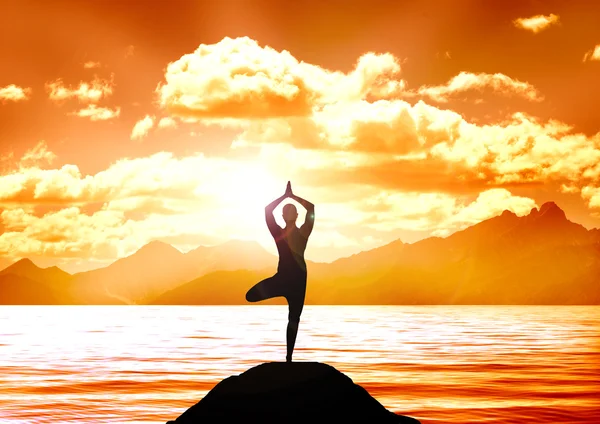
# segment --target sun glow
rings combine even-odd
[[[242,221],[244,225],[255,226],[259,221],[262,225],[264,211],[264,207],[273,200],[284,193],[287,180],[273,174],[266,168],[257,163],[243,163],[238,167],[222,177],[214,188],[218,197],[223,203],[225,213],[232,219]]]
[[[286,181],[273,175],[270,171],[258,164],[252,163],[246,163],[230,173],[221,180],[219,189],[221,198],[226,202],[235,204],[244,203],[250,206],[260,206],[264,207],[270,200],[269,199],[277,197],[278,192],[284,193]]]

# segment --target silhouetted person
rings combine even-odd
[[[309,235],[312,231],[314,223],[314,205],[292,193],[291,185],[288,181],[285,194],[265,207],[266,223],[276,243],[279,256],[279,262],[276,274],[258,283],[247,292],[246,299],[250,302],[255,302],[274,297],[282,296],[286,298],[289,306],[287,333],[287,352],[286,361],[291,362],[306,291],[307,271],[304,255]],[[284,200],[288,197],[298,202],[307,210],[305,222],[300,228],[295,227],[298,215],[296,207],[292,204],[285,205],[282,214],[287,226],[283,229],[277,224],[273,215],[274,209]]]

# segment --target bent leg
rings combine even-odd
[[[256,302],[268,299],[273,297],[284,296],[282,289],[283,289],[281,280],[280,275],[276,274],[273,276],[265,279],[261,281],[252,287],[246,294],[246,300],[249,302]]]

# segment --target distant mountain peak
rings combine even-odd
[[[550,201],[545,203],[541,207],[539,211],[539,217],[549,218],[557,220],[566,220],[565,212],[554,202]]]
[[[23,270],[28,269],[41,269],[30,259],[28,258],[24,258],[14,263],[6,269],[19,269]]]
[[[517,215],[513,212],[509,210],[504,210],[501,215],[502,216],[514,216]]]
[[[548,201],[548,202],[543,203],[540,209],[540,212],[544,212],[544,211],[556,208],[560,209],[560,208],[556,203],[552,201]]]
[[[71,274],[63,270],[57,266],[53,266],[45,268],[40,267],[35,264],[30,258],[24,258],[13,263],[4,269],[0,270],[0,274],[6,274],[13,273],[19,275],[25,275],[29,276],[34,275],[41,275],[38,273],[42,272],[45,276],[52,275],[59,275],[70,276]]]
[[[14,263],[17,264],[17,263],[31,265],[35,266],[35,265],[31,259],[27,258],[23,258]]]
[[[388,245],[401,246],[405,245],[407,243],[405,243],[399,238],[392,241],[393,242],[388,243]]]
[[[158,240],[153,240],[149,242],[143,247],[150,246],[165,246],[172,247],[171,245],[165,242]]]
[[[145,252],[161,253],[164,252],[177,252],[182,253],[178,249],[167,243],[157,240],[153,240],[140,248],[136,253]]]
[[[64,274],[71,275],[70,273],[57,266],[52,266],[45,269],[47,271],[51,271],[55,273],[60,273]]]

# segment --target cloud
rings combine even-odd
[[[24,167],[34,166],[43,163],[51,164],[57,156],[49,150],[47,145],[45,141],[41,140],[32,148],[24,153],[19,162],[19,166]]]
[[[427,104],[421,100],[413,104],[398,98],[384,99],[356,96],[333,96],[329,90],[329,97],[317,96],[310,113],[304,116],[279,116],[238,121],[241,131],[230,146],[234,149],[258,148],[261,159],[268,158],[278,173],[295,172],[309,184],[320,184],[326,180],[331,188],[362,184],[388,190],[436,192],[455,196],[478,193],[491,189],[506,189],[526,185],[554,184],[558,190],[563,186],[574,192],[600,179],[600,134],[589,136],[574,132],[570,126],[555,120],[543,121],[519,111],[501,121],[484,125],[469,121],[456,112]],[[442,86],[421,87],[420,93],[444,101],[468,90],[490,89],[505,95],[518,95],[533,101],[539,101],[543,98],[534,86],[501,74],[477,74],[462,72]],[[399,96],[411,95],[406,89]],[[307,81],[307,88],[316,85]],[[313,90],[318,94],[326,91]]]
[[[173,118],[169,117],[162,117],[158,123],[158,128],[163,128],[161,129],[168,128],[175,128],[177,127],[177,123]]]
[[[184,55],[167,66],[164,83],[159,84],[157,91],[160,105],[174,115],[191,118],[264,118],[309,116],[315,105],[347,100],[359,100],[369,96],[387,96],[404,89],[404,82],[396,78],[400,71],[398,60],[390,53],[382,54],[368,53],[360,57],[353,71],[347,74],[329,71],[318,66],[299,61],[286,51],[277,51],[268,46],[262,47],[255,41],[247,37],[231,39],[227,37],[215,44],[199,46],[193,53]]]
[[[131,136],[130,135],[131,140],[137,140],[142,138],[146,136],[150,130],[154,125],[154,117],[147,115],[144,118],[136,122],[132,131]]]
[[[55,212],[48,213],[41,217],[37,217],[21,209],[4,210],[0,215],[5,231],[0,237],[0,254],[16,257],[24,257],[36,255],[42,255],[46,257],[109,259],[115,259],[118,252],[113,242],[123,230],[126,221],[120,213],[100,211],[90,216],[83,214],[76,206]]]
[[[462,163],[476,170],[487,180],[496,184],[564,182],[580,184],[586,181],[599,179],[600,171],[598,164],[600,157],[600,133],[590,137],[583,134],[572,133],[570,127],[558,121],[540,122],[535,118],[519,113],[500,125],[489,125],[479,126],[465,122],[461,123],[453,141],[442,141],[431,149],[432,156],[456,163]]]
[[[286,143],[263,143],[252,163],[236,160],[200,155],[177,158],[169,153],[160,153],[145,158],[121,160],[95,175],[83,175],[75,165],[68,165],[55,169],[23,168],[0,177],[0,207],[7,211],[3,222],[9,234],[0,238],[0,247],[24,254],[46,250],[57,257],[101,257],[100,253],[114,255],[130,252],[152,239],[177,239],[188,233],[215,240],[234,238],[255,239],[269,247],[271,241],[261,224],[264,220],[264,207],[290,178],[294,183],[295,191],[319,204],[319,232],[314,234],[316,250],[330,248],[329,257],[336,252],[352,253],[367,246],[357,240],[387,240],[399,230],[444,235],[501,213],[504,208],[523,215],[536,205],[533,199],[512,194],[508,187],[495,187],[489,184],[515,184],[502,182],[505,166],[516,166],[511,172],[518,177],[579,184],[583,175],[592,178],[597,175],[598,151],[585,136],[569,134],[569,129],[556,123],[541,124],[522,115],[504,126],[476,127],[456,115],[455,145],[444,145],[457,151],[434,150],[444,142],[424,143],[426,154],[403,155],[346,150],[298,149]],[[545,156],[558,166],[520,172],[519,167]],[[64,214],[54,212],[40,216],[33,212],[38,205],[52,205]],[[507,152],[501,151],[502,142],[510,131],[524,136],[510,141]],[[439,109],[422,104],[421,114],[435,115]],[[562,153],[580,149],[584,149],[576,159]],[[594,198],[597,192],[586,188],[581,195]],[[478,157],[479,149],[496,154]],[[96,205],[92,214],[84,213],[88,205]],[[74,222],[71,227],[61,223],[68,218]],[[477,141],[484,146],[468,145],[468,141]],[[104,234],[99,232],[103,226],[110,226]]]
[[[361,182],[387,189],[433,191],[457,194],[478,192],[491,188],[508,188],[521,185],[552,184],[579,187],[600,180],[600,133],[592,136],[574,132],[570,126],[555,120],[544,122],[522,113],[517,113],[502,122],[482,125],[467,121],[462,115],[449,110],[443,110],[420,101],[413,105],[401,100],[380,100],[375,102],[364,101],[331,105],[315,111],[310,118],[290,118],[251,122],[231,145],[236,149],[244,149],[248,145],[260,148],[260,154],[275,162],[280,171],[303,168],[307,171],[302,178],[314,185],[326,180],[330,186]]]
[[[449,80],[446,84],[435,86],[424,86],[411,93],[428,97],[432,100],[438,102],[448,102],[449,99],[455,96],[472,90],[481,91],[488,89],[496,93],[508,96],[519,96],[532,101],[542,101],[543,98],[534,86],[526,82],[519,81],[500,73],[493,74],[481,73],[476,74],[463,71]]]
[[[443,223],[438,230],[438,235],[446,235],[457,230],[457,228],[462,229],[501,214],[504,210],[508,210],[519,216],[523,216],[528,214],[532,208],[537,207],[536,202],[532,199],[520,196],[516,196],[506,189],[492,189],[481,192],[478,196],[476,200],[469,204],[460,206],[458,210],[453,214],[449,220]]]
[[[112,81],[96,78],[91,83],[85,82],[80,82],[78,86],[74,87],[66,87],[61,79],[50,82],[46,84],[46,90],[51,100],[59,103],[69,99],[76,99],[83,103],[96,103],[112,94],[114,83]]]
[[[0,251],[16,257],[48,251],[48,256],[94,258],[99,255],[98,248],[115,255],[123,249],[130,253],[148,241],[163,237],[177,238],[183,235],[205,235],[213,240],[224,241],[241,235],[248,239],[267,238],[255,223],[264,221],[264,205],[269,202],[276,187],[272,176],[267,175],[262,167],[242,162],[205,157],[201,154],[183,158],[174,158],[172,154],[160,153],[146,158],[121,160],[95,175],[83,175],[75,165],[66,165],[58,169],[22,168],[0,176],[0,205],[5,233],[0,236]],[[35,206],[51,206],[58,209],[40,216],[34,213]],[[83,212],[87,205],[95,205],[95,212],[90,215]]]
[[[340,103],[325,106],[313,112],[313,116],[306,118],[291,118],[275,120],[257,120],[249,122],[234,142],[234,147],[264,143],[288,143],[299,148],[379,153],[383,152],[401,154],[424,152],[426,147],[447,138],[453,127],[463,120],[459,114],[449,111],[444,111],[419,101],[414,106],[402,100],[368,102],[364,101]]]
[[[585,53],[584,57],[583,58],[583,62],[590,61],[600,61],[600,45],[596,45],[594,48]]]
[[[4,102],[9,101],[15,101],[13,102],[28,100],[30,97],[32,91],[31,88],[23,88],[12,84],[4,87],[0,87],[0,101]]]
[[[271,247],[272,241],[264,228],[264,206],[272,200],[273,194],[282,190],[285,181],[265,156],[255,163],[207,157],[201,154],[177,159],[170,153],[160,153],[145,158],[121,160],[95,175],[83,175],[75,165],[66,165],[57,169],[22,168],[9,174],[0,176],[0,205],[4,210],[0,216],[6,232],[0,236],[0,251],[16,257],[42,255],[60,258],[92,258],[96,260],[112,259],[129,254],[152,239],[173,239],[194,236],[215,242],[233,238],[252,239]],[[295,191],[319,204],[319,231],[314,234],[314,247],[351,253],[359,247],[374,247],[383,235],[398,229],[414,231],[451,231],[508,209],[518,212],[530,209],[534,201],[516,196],[504,189],[486,190],[474,201],[465,196],[455,196],[445,193],[423,193],[381,189],[377,184],[310,185],[298,174],[308,166],[319,168],[327,164],[296,164],[296,169],[287,169],[284,175],[293,177]],[[36,205],[55,205],[54,210],[40,215],[34,212]],[[286,168],[292,159],[282,155],[281,160]],[[88,205],[97,205],[92,213],[84,213]],[[275,213],[276,219],[281,220],[281,205]]]
[[[242,170],[247,170],[247,166],[240,166],[233,161],[208,159],[202,155],[198,155],[176,160],[172,154],[160,153],[149,157],[139,159],[119,160],[107,169],[94,175],[83,175],[77,166],[68,164],[56,169],[43,170],[36,167],[27,167],[0,176],[0,206],[9,207],[20,204],[53,204],[61,206],[79,206],[86,203],[108,203],[112,201],[147,196],[156,196],[168,199],[194,199],[202,181],[210,181],[217,182],[217,174],[228,181],[233,176],[240,177]],[[200,192],[211,196],[220,194],[220,188],[209,184]],[[37,156],[45,151],[36,147]]]
[[[469,196],[455,196],[444,193],[402,192],[396,191],[378,190],[372,188],[374,194],[338,207],[357,212],[345,224],[357,224],[382,232],[389,232],[400,230],[428,232],[433,235],[444,236],[500,214],[505,210],[509,210],[519,215],[526,215],[536,204],[534,200],[526,197],[516,196],[506,189],[492,189],[481,192],[475,200],[469,200]],[[342,212],[326,204],[318,209],[326,211],[321,219],[335,223]]]
[[[0,175],[14,173],[19,171],[23,172],[30,168],[39,168],[45,165],[50,165],[58,157],[55,153],[49,150],[47,144],[44,140],[40,140],[35,146],[29,149],[22,155],[20,159],[15,160],[15,155],[13,151],[8,152],[0,157],[0,163],[2,164],[2,168],[0,171]]]
[[[101,63],[99,62],[92,61],[88,61],[83,64],[84,69],[90,69],[99,68],[101,65]]]
[[[600,133],[589,137],[556,120],[545,121],[518,112],[501,121],[484,125],[469,121],[458,113],[419,100],[412,104],[402,98],[408,93],[399,75],[400,67],[393,55],[369,53],[360,57],[351,73],[334,72],[296,60],[289,52],[279,52],[245,38],[204,46],[168,66],[165,81],[157,90],[162,106],[180,116],[177,121],[224,125],[240,130],[232,145],[235,159],[197,155],[180,158],[165,152],[143,158],[121,160],[94,175],[84,175],[76,165],[65,165],[55,170],[29,166],[0,175],[0,206],[8,236],[0,236],[0,248],[22,253],[48,250],[52,254],[106,257],[128,253],[151,239],[180,240],[186,235],[213,240],[236,238],[253,239],[272,247],[272,241],[264,228],[264,206],[292,179],[295,191],[318,204],[319,232],[315,232],[315,246],[325,250],[352,253],[370,243],[387,240],[402,230],[442,236],[508,210],[524,215],[536,204],[534,199],[513,194],[513,187],[539,185],[580,194],[592,208],[600,204]],[[501,74],[461,73],[442,86],[422,87],[427,98],[436,97],[448,101],[469,90],[486,90],[538,100],[542,98],[534,87]],[[147,115],[136,123],[130,138],[140,139],[156,126],[164,129],[177,123],[173,118]],[[253,162],[239,160],[250,146]],[[63,223],[70,218],[73,227]]]
[[[581,194],[584,199],[588,202],[588,207],[593,208],[600,209],[600,186],[586,186],[581,189]]]
[[[92,121],[102,121],[117,118],[120,114],[121,108],[117,107],[113,109],[106,107],[101,107],[91,104],[75,112],[68,113],[68,115],[88,118]]]
[[[71,207],[37,216],[20,208],[1,211],[0,219],[6,229],[0,236],[0,255],[15,258],[37,256],[62,259],[64,263],[79,263],[81,259],[97,262],[110,262],[133,253],[145,244],[153,240],[168,239],[175,243],[177,239],[194,237],[197,244],[205,245],[207,240],[213,243],[224,242],[223,238],[209,233],[205,235],[199,227],[198,216],[191,214],[181,214],[174,217],[152,215],[142,220],[135,220],[128,218],[126,213],[114,210],[100,210],[88,215],[77,207]]]
[[[527,18],[518,18],[513,21],[513,24],[518,28],[530,31],[536,34],[554,24],[558,24],[559,20],[559,16],[554,14],[547,15],[537,15]]]

